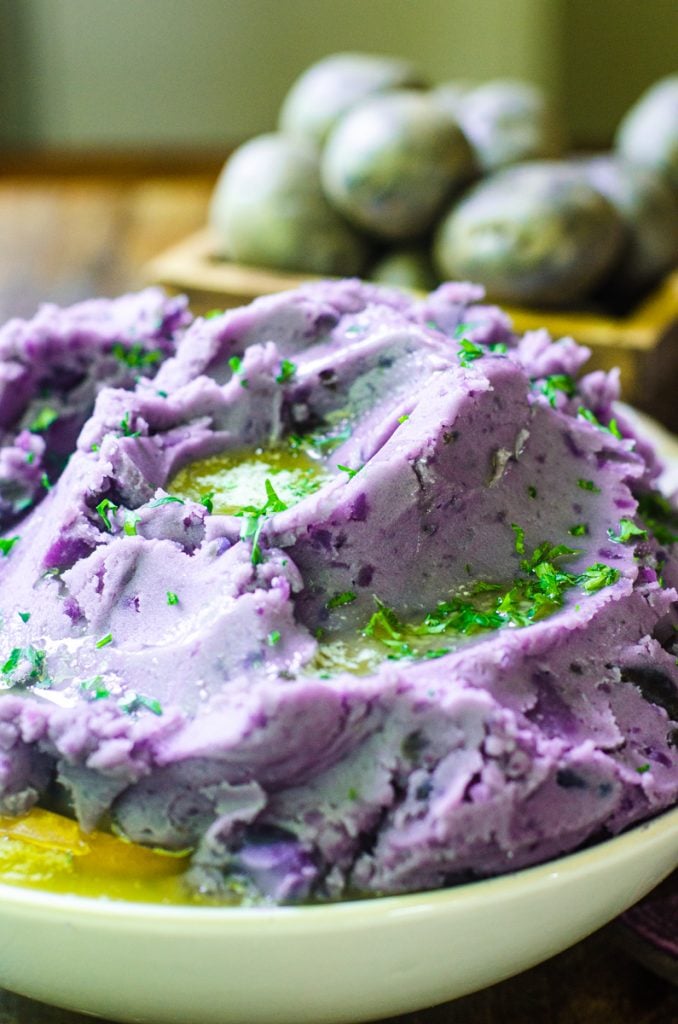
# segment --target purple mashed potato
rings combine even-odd
[[[15,814],[64,795],[85,829],[110,820],[128,838],[157,847],[194,850],[186,883],[202,891],[280,902],[428,889],[533,864],[615,833],[676,803],[678,718],[676,515],[670,503],[652,490],[660,468],[650,447],[614,411],[616,375],[579,374],[589,353],[567,338],[553,343],[544,331],[518,338],[499,309],[482,304],[482,289],[446,284],[423,301],[351,280],[307,286],[189,325],[183,303],[153,293],[61,311],[50,308],[28,323],[12,322],[0,335],[3,381],[0,490],[6,530],[1,560],[0,813]],[[209,455],[286,446],[309,449],[324,472],[322,484],[287,507],[272,488],[266,505],[234,514],[215,513],[209,494],[197,501],[171,494],[177,471]],[[32,462],[67,453],[76,447],[51,490],[36,487]],[[367,634],[372,647],[366,670],[329,656]],[[129,368],[150,365],[140,356],[115,367],[114,344],[152,352],[154,379]],[[30,429],[39,395],[58,413],[46,430]],[[10,497],[16,482],[24,505]]]

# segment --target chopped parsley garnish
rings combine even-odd
[[[124,533],[129,536],[137,536],[137,525],[141,519],[141,517],[137,512],[131,511],[126,511],[123,526]]]
[[[0,554],[5,557],[11,552],[14,546],[20,539],[20,535],[16,535],[9,538],[0,538]]]
[[[137,342],[130,346],[126,346],[119,342],[115,342],[110,350],[114,356],[120,363],[131,368],[143,368],[157,364],[162,358],[163,353],[157,349],[146,350],[143,345]]]
[[[184,499],[173,495],[166,495],[148,502],[148,508],[154,508],[173,503],[185,504]]]
[[[647,540],[648,536],[647,531],[637,526],[631,519],[625,518],[621,518],[619,525],[619,531],[617,534],[612,528],[608,528],[607,533],[609,539],[616,543],[626,543],[635,538],[642,540]]]
[[[359,467],[354,469],[342,464],[337,464],[337,469],[347,474],[349,480],[353,478],[363,467]]]
[[[511,527],[515,535],[515,549],[518,554],[525,554],[525,532],[523,528],[512,522]]]
[[[171,606],[178,604],[179,600],[178,595],[174,592],[168,590],[166,594],[167,604]]]
[[[356,600],[357,596],[353,591],[346,591],[345,592],[339,593],[335,595],[327,601],[326,608],[330,610],[350,604]]]
[[[528,485],[527,490],[528,496],[532,499],[536,499],[538,494],[537,489],[534,485]]]
[[[462,339],[469,331],[473,329],[474,324],[470,322],[460,322],[455,328],[453,335],[454,339],[457,340]],[[438,325],[433,321],[427,321],[427,326],[433,326],[437,329],[439,329]]]
[[[200,496],[200,502],[205,508],[209,514],[213,514],[213,500],[215,492],[211,491],[206,493],[205,493]]]
[[[595,414],[589,409],[579,405],[577,412],[578,416],[584,419],[599,429],[610,434],[618,439],[622,439],[622,435],[615,419],[611,419],[607,425],[601,422]]]
[[[593,481],[585,479],[580,478],[577,482],[578,487],[583,490],[588,491],[592,493],[600,493],[600,489]]]
[[[280,384],[284,383],[292,377],[296,373],[297,367],[295,363],[287,359],[282,359],[280,366],[279,372],[276,376],[276,382]]]
[[[28,426],[28,430],[35,433],[46,431],[58,418],[59,414],[54,408],[46,407],[39,412]]]
[[[282,500],[276,492],[271,480],[267,477],[265,481],[266,501],[262,506],[244,506],[235,515],[246,517],[240,535],[241,540],[252,540],[252,548],[251,561],[254,565],[262,563],[262,555],[259,540],[261,530],[267,517],[274,513],[284,511],[288,508],[287,503]]]
[[[204,318],[206,320],[210,320],[222,316],[224,311],[218,308],[214,308],[205,313]]]
[[[568,529],[568,533],[572,536],[583,536],[588,535],[589,530],[588,525],[584,523],[574,525]]]
[[[46,491],[50,491],[52,488],[52,484],[46,472],[41,473],[41,484]]]
[[[459,362],[462,367],[467,368],[471,362],[485,355],[483,348],[466,338],[463,337],[459,339],[460,346],[457,352]]]
[[[124,713],[131,714],[143,709],[149,710],[154,714],[160,716],[163,712],[161,703],[154,698],[143,695],[135,692],[131,692],[123,698],[118,701],[118,705]]]
[[[228,364],[233,373],[236,374],[240,372],[241,367],[242,363],[242,360],[239,356],[235,355],[228,358]]]
[[[401,424],[405,422],[409,419],[409,414],[404,414],[400,416],[399,416],[397,420],[398,423]]]
[[[276,646],[280,642],[281,634],[278,630],[274,630],[269,633],[267,638],[267,642],[269,646]]]
[[[649,763],[645,763],[636,767],[636,772],[640,774],[646,773],[650,771],[651,767]]]
[[[13,648],[1,669],[2,674],[10,677],[13,685],[26,686],[36,684],[47,688],[51,684],[45,674],[45,667],[46,651],[37,649],[31,645]]]
[[[119,424],[122,434],[126,437],[135,438],[140,436],[140,431],[131,431],[130,426],[130,414],[128,410],[124,415]]]
[[[26,453],[25,459],[26,463],[30,465],[31,463],[32,465],[35,460],[35,453],[32,451],[30,451]]]
[[[593,593],[603,588],[614,584],[620,577],[620,571],[604,563],[596,563],[586,569],[575,579],[586,593]]]
[[[563,606],[567,592],[578,586],[588,595],[616,582],[620,576],[619,570],[599,562],[577,574],[566,571],[559,563],[580,553],[574,549],[545,542],[537,547],[530,557],[521,561],[521,573],[510,586],[479,580],[468,593],[441,602],[418,623],[403,623],[395,612],[375,595],[376,609],[361,634],[376,640],[388,648],[388,658],[439,658],[450,652],[454,648],[441,646],[426,649],[426,638],[439,637],[459,638],[506,627],[523,627],[547,617]]]
[[[488,347],[490,352],[494,354],[506,354],[508,351],[508,347],[507,343],[503,342],[497,342],[491,343]]]
[[[98,649],[102,648],[107,645],[113,642],[113,637],[110,632],[96,641],[95,646]]]
[[[110,512],[115,513],[119,507],[108,498],[104,498],[96,505],[96,510],[103,522],[105,527],[109,532],[112,530],[112,526],[110,518],[108,514]]]
[[[573,396],[576,390],[576,384],[572,377],[566,374],[552,374],[544,378],[541,382],[540,392],[547,398],[551,406],[555,407],[558,392],[565,394],[568,398]]]
[[[26,623],[30,620],[31,614],[31,612],[23,612],[19,611],[18,614],[22,622]]]
[[[110,690],[103,685],[103,681],[102,676],[98,675],[90,679],[85,680],[80,683],[80,690],[89,694],[93,700],[97,700],[106,698],[110,696]]]

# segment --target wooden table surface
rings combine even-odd
[[[81,173],[65,173],[63,167],[0,172],[0,323],[12,316],[30,316],[41,301],[65,304],[93,295],[113,295],[144,285],[143,268],[148,259],[204,224],[208,198],[219,166],[214,163],[194,169],[189,166],[161,173],[151,167],[140,170],[118,164],[110,173],[100,166]],[[678,990],[636,963],[623,949],[614,924],[547,962],[511,980],[444,1006],[398,1018],[399,1024],[676,1024],[678,1020]],[[83,1024],[91,1018],[48,1007],[0,990],[0,1024]]]

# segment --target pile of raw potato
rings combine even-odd
[[[566,155],[565,130],[543,91],[530,82],[498,79],[474,86],[455,81],[429,87],[411,63],[397,58],[356,53],[330,55],[303,72],[282,102],[278,131],[255,137],[238,148],[227,162],[215,188],[210,218],[218,238],[219,256],[245,264],[313,275],[357,276],[427,290],[445,278],[480,281],[493,300],[537,306],[625,306],[647,291],[678,263],[678,74],[662,79],[642,96],[619,123],[612,152],[585,158]]]

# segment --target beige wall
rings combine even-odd
[[[295,76],[317,57],[344,48],[408,55],[435,80],[458,77],[479,80],[500,75],[526,76],[544,84],[568,104],[568,116],[581,139],[606,136],[619,109],[656,76],[670,70],[678,34],[678,4],[673,0],[0,0],[0,142],[69,148],[184,146],[224,147],[274,125],[281,97]]]

